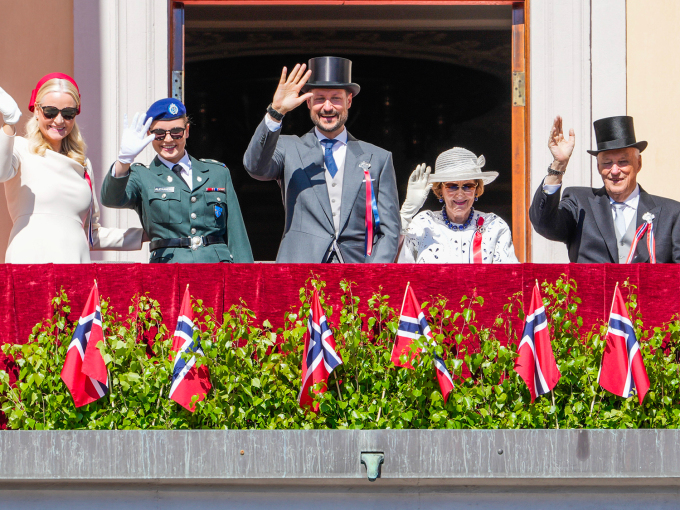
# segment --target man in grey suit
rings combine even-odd
[[[277,90],[264,118],[255,131],[244,157],[245,170],[257,180],[276,180],[281,188],[285,212],[285,227],[276,262],[313,263],[329,262],[360,263],[392,263],[396,258],[400,224],[398,195],[391,153],[373,145],[356,139],[346,131],[345,125],[353,99],[360,91],[359,85],[351,82],[351,61],[336,57],[310,58],[308,72],[305,65],[296,65],[288,76],[284,66]],[[305,102],[307,103],[314,128],[301,137],[279,134],[283,116]]]
[[[530,210],[530,219],[536,231],[548,239],[567,243],[570,262],[591,263],[630,263],[645,262],[680,263],[680,202],[649,194],[637,184],[636,178],[642,167],[641,152],[648,146],[646,141],[636,142],[632,117],[622,116],[605,118],[593,122],[598,150],[588,150],[590,154],[597,157],[597,166],[604,183],[603,188],[573,187],[565,189],[560,200],[559,188],[576,140],[571,129],[567,140],[562,133],[562,120],[559,116],[555,119],[549,138],[549,144],[554,160],[548,169],[548,175],[536,191]]]

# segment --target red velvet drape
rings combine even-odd
[[[50,301],[61,285],[66,289],[72,304],[71,320],[78,319],[95,278],[102,298],[109,298],[115,310],[126,317],[133,294],[147,292],[161,303],[163,315],[169,330],[174,330],[183,290],[190,283],[190,293],[220,313],[243,298],[249,307],[255,311],[259,322],[268,319],[275,327],[282,325],[284,312],[299,306],[298,291],[313,271],[327,282],[326,290],[331,304],[339,305],[341,279],[347,279],[358,283],[355,294],[361,297],[364,311],[369,297],[382,286],[382,292],[389,295],[392,306],[399,309],[407,281],[411,282],[418,298],[423,301],[440,294],[450,299],[450,305],[455,306],[463,295],[471,295],[474,288],[486,301],[476,317],[481,324],[490,326],[510,296],[523,289],[527,300],[535,279],[553,281],[563,273],[578,281],[578,295],[584,300],[578,311],[588,328],[599,319],[606,319],[615,283],[627,279],[638,288],[638,300],[646,327],[658,326],[679,311],[680,291],[676,287],[680,280],[680,267],[673,265],[583,265],[569,264],[467,265],[255,264],[161,264],[0,265],[0,343],[25,342],[33,326],[51,313]]]
[[[170,331],[174,330],[184,288],[190,283],[190,293],[220,314],[242,298],[255,313],[260,324],[267,318],[275,328],[283,325],[284,312],[299,307],[299,290],[312,272],[326,282],[327,304],[339,309],[341,293],[339,282],[344,279],[358,283],[353,292],[361,298],[361,311],[366,312],[368,298],[382,286],[382,293],[390,295],[390,303],[396,310],[400,308],[406,283],[410,281],[420,302],[430,300],[431,296],[441,295],[449,299],[449,308],[455,308],[463,295],[476,294],[485,298],[485,304],[476,312],[479,325],[491,327],[510,297],[522,289],[527,306],[535,280],[553,282],[563,273],[577,281],[579,295],[583,301],[578,312],[583,318],[585,332],[598,320],[606,320],[615,284],[627,280],[637,286],[638,302],[646,329],[656,327],[671,319],[680,310],[680,266],[667,264],[602,265],[576,264],[459,265],[265,264],[154,264],[20,265],[0,264],[0,343],[25,343],[34,325],[52,314],[50,302],[60,287],[64,287],[71,301],[70,321],[78,319],[96,277],[101,298],[108,298],[114,310],[126,318],[133,295],[147,293],[160,302],[165,323]],[[521,335],[523,324],[514,316],[513,323],[516,334]],[[9,368],[4,354],[0,351],[0,368]],[[328,318],[331,326],[335,326],[337,314]],[[4,428],[4,416],[0,415],[0,429]]]

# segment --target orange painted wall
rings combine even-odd
[[[22,119],[18,125],[18,134],[23,134],[25,121],[29,113],[27,108],[31,92],[40,77],[51,72],[63,72],[73,76],[74,64],[73,25],[73,0],[0,0],[0,16],[2,20],[2,29],[0,33],[0,86],[16,100],[23,113]],[[12,224],[6,206],[4,188],[0,194],[0,262],[4,262],[4,257],[8,239]]]

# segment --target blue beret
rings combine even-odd
[[[164,98],[153,103],[146,113],[145,122],[148,118],[152,118],[154,121],[161,120],[171,120],[182,117],[186,115],[186,109],[182,102],[173,98]]]

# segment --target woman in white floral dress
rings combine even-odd
[[[485,164],[484,156],[478,157],[468,150],[461,148],[454,148],[440,154],[435,164],[435,172],[431,174],[431,169],[423,164],[418,166],[410,177],[406,199],[401,210],[403,244],[397,261],[405,263],[517,263],[510,229],[506,222],[495,214],[475,210],[473,204],[484,191],[484,187],[497,178],[498,172],[480,170]],[[418,213],[428,196],[430,188],[443,204],[441,211],[425,211]]]

